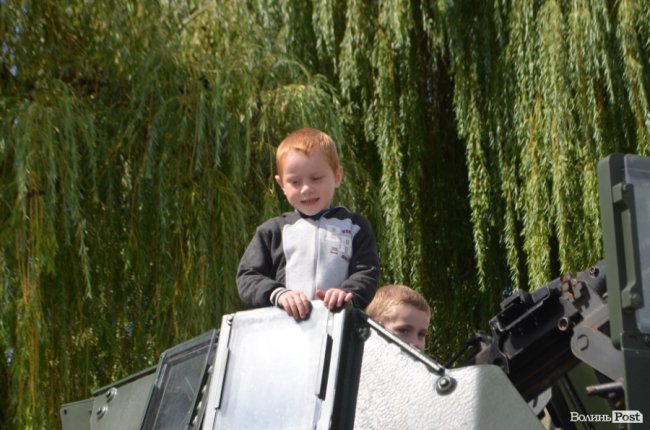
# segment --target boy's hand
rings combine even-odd
[[[297,321],[307,319],[311,310],[311,304],[309,298],[304,293],[296,291],[290,290],[281,294],[278,300],[279,305],[285,310],[288,315],[292,317]]]
[[[346,304],[351,301],[353,296],[352,293],[336,288],[330,288],[325,292],[319,289],[316,292],[316,297],[320,299],[324,302],[325,307],[332,311],[336,311],[341,309]]]

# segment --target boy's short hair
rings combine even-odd
[[[339,159],[335,142],[328,134],[317,129],[309,128],[304,128],[293,132],[286,137],[279,145],[276,152],[276,166],[278,175],[282,176],[282,164],[288,152],[293,151],[299,151],[303,153],[307,156],[311,156],[314,152],[319,151],[325,155],[329,164],[335,173],[340,168]]]
[[[381,323],[388,322],[391,316],[391,307],[401,304],[409,305],[414,307],[431,315],[431,310],[429,305],[425,298],[419,293],[408,286],[397,284],[383,286],[378,289],[372,301],[366,310],[368,316]]]

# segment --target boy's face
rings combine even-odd
[[[334,171],[328,162],[327,157],[318,150],[309,156],[299,151],[289,151],[281,162],[282,169],[275,178],[282,189],[289,202],[294,208],[307,215],[314,215],[330,206],[335,190],[340,185],[342,178],[342,170],[339,166],[338,171]]]
[[[384,327],[397,335],[401,339],[424,352],[425,347],[426,337],[430,320],[430,315],[426,312],[407,304],[399,304],[393,306],[390,313],[391,317],[383,323]]]

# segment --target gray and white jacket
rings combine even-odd
[[[365,218],[342,207],[335,207],[327,211],[318,218],[303,216],[295,210],[270,219],[258,227],[240,262],[236,280],[240,296],[246,305],[255,308],[276,305],[280,294],[288,289],[303,292],[311,299],[315,298],[316,289],[340,288],[353,294],[353,304],[359,308],[365,308],[374,296],[380,272],[375,240],[371,225]]]

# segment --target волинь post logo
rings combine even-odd
[[[570,412],[570,422],[608,422],[617,423],[636,424],[643,423],[643,415],[637,410],[613,410],[611,414],[581,414],[577,412]]]

